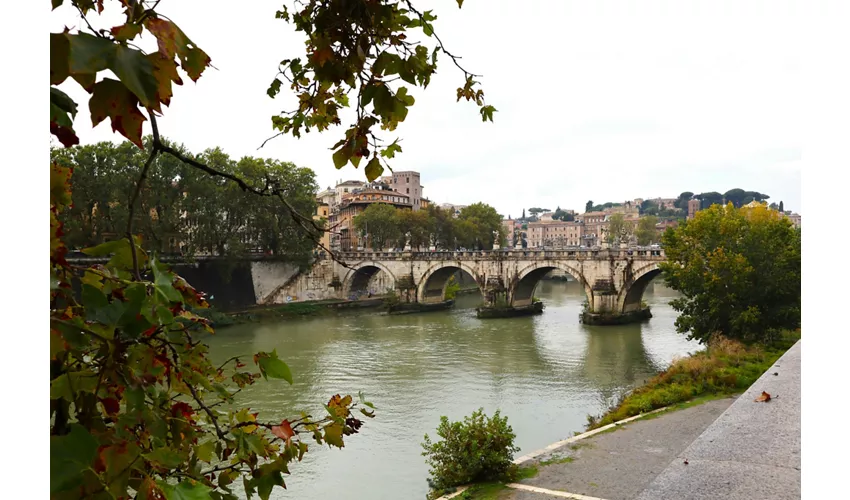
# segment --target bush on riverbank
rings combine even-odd
[[[514,444],[515,434],[507,422],[507,417],[500,417],[500,412],[496,411],[492,418],[487,417],[481,408],[459,422],[451,422],[444,415],[437,429],[437,434],[442,440],[433,443],[426,433],[422,446],[425,450],[422,454],[426,459],[430,467],[430,476],[429,483],[433,490],[431,497],[440,496],[441,492],[453,487],[474,482],[498,480],[512,480],[518,468],[512,463],[514,453],[520,450]]]
[[[733,395],[744,391],[751,385],[786,351],[800,338],[800,330],[793,332],[784,332],[780,338],[769,344],[756,344],[748,346],[740,342],[715,335],[709,342],[707,348],[688,357],[674,360],[670,367],[624,397],[602,417],[588,416],[588,431],[623,419],[670,405],[687,401],[697,397]]]

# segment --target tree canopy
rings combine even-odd
[[[799,328],[801,311],[801,246],[800,233],[794,230],[790,222],[776,212],[763,207],[737,209],[731,203],[724,206],[716,205],[696,213],[694,218],[666,231],[662,239],[668,261],[660,265],[668,285],[684,295],[670,303],[680,314],[676,321],[677,330],[705,344],[714,333],[745,341],[771,340],[780,330]]]
[[[658,237],[658,233],[656,229],[656,225],[658,222],[658,218],[650,214],[639,219],[635,233],[638,244],[644,246],[656,242]]]
[[[241,255],[248,250],[255,250],[299,263],[306,263],[315,247],[316,231],[311,227],[306,230],[281,209],[278,200],[249,194],[225,179],[211,177],[170,155],[155,157],[148,172],[146,184],[140,192],[135,224],[145,250],[163,253],[179,253],[186,256],[202,254],[221,255]],[[129,212],[127,202],[146,160],[145,153],[128,142],[120,143],[102,142],[96,144],[51,150],[53,162],[73,169],[73,205],[59,217],[64,225],[65,241],[71,248],[83,248],[97,245],[122,234],[127,225]],[[314,213],[315,174],[312,170],[276,160],[245,157],[236,162],[217,147],[196,155],[163,139],[166,144],[221,171],[230,173],[258,186],[271,179],[285,187],[287,200],[301,213]],[[149,148],[153,138],[147,137],[145,143]]]

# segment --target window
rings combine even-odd
[[[409,188],[406,188],[406,194],[409,194],[410,192]]]
[[[410,179],[408,176],[406,179],[406,183],[410,184],[408,183],[410,183]]]
[[[350,192],[348,190],[348,188],[344,188],[344,192],[346,193]]]

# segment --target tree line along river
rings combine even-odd
[[[214,363],[244,353],[249,364],[253,352],[276,350],[291,368],[295,380],[292,386],[281,380],[260,381],[239,394],[237,404],[259,412],[263,421],[296,417],[304,410],[322,416],[322,405],[332,394],[363,394],[377,406],[377,417],[366,421],[359,434],[347,437],[344,450],[321,448],[306,435],[312,449],[301,463],[292,464],[286,492],[276,490],[278,498],[422,499],[426,496],[428,471],[420,444],[426,432],[433,437],[441,415],[457,421],[481,406],[489,416],[498,409],[508,417],[522,455],[584,430],[587,414],[600,414],[622,394],[666,367],[673,358],[699,349],[674,330],[675,311],[667,304],[677,294],[658,281],[648,287],[643,299],[652,307],[654,318],[642,324],[602,327],[584,326],[578,320],[585,294],[577,282],[542,281],[534,294],[547,305],[543,315],[508,319],[478,320],[474,310],[481,300],[477,294],[458,296],[454,310],[393,316],[373,312],[272,323],[239,325],[219,329],[208,341]]]

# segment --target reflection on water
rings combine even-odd
[[[287,493],[278,498],[318,499],[323,498],[382,499],[425,498],[427,470],[419,446],[426,431],[432,434],[442,414],[455,421],[482,406],[489,415],[499,408],[508,417],[523,453],[537,449],[582,430],[588,413],[600,413],[624,391],[637,385],[677,357],[697,348],[674,330],[675,312],[666,304],[676,293],[655,282],[648,287],[644,299],[653,309],[654,318],[644,324],[613,327],[588,327],[577,321],[585,295],[577,282],[542,282],[534,294],[546,303],[546,311],[540,316],[494,320],[477,320],[473,309],[481,298],[476,294],[459,296],[454,311],[413,315],[389,316],[373,313],[262,325],[243,325],[222,329],[209,340],[214,361],[235,355],[275,349],[287,361],[295,377],[295,385],[276,380],[256,384],[240,393],[239,404],[261,412],[268,421],[298,414],[303,409],[322,415],[321,404],[332,395],[362,392],[378,407],[377,418],[366,422],[359,435],[349,437],[344,450],[313,447],[303,463],[293,465]]]

